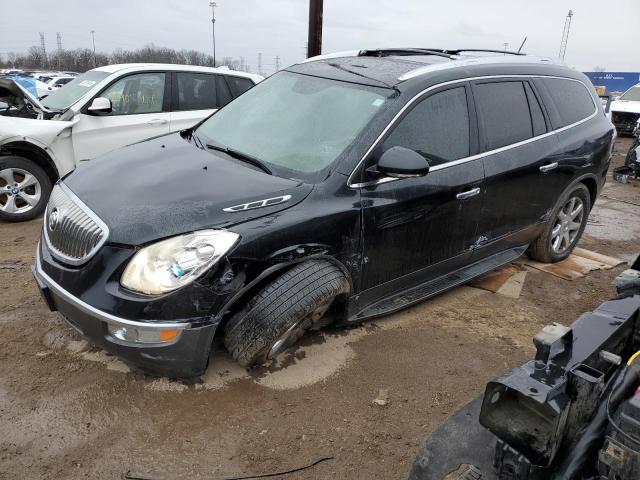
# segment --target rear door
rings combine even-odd
[[[557,143],[554,135],[548,135],[549,122],[535,89],[528,79],[477,80],[473,85],[473,93],[477,110],[481,149],[485,175],[485,186],[484,199],[478,227],[478,241],[475,259],[479,259],[509,248],[525,245],[537,236],[536,225],[544,220],[549,211],[554,191],[551,185],[556,183],[552,178],[559,166],[556,159]]]
[[[391,147],[400,146],[416,151],[430,162],[430,172],[424,176],[411,178],[387,179],[383,182],[367,182],[366,169],[361,193],[363,216],[364,269],[362,289],[375,297],[382,288],[384,295],[416,285],[450,272],[466,264],[470,258],[481,206],[483,175],[482,160],[470,157],[477,149],[477,132],[470,96],[469,85],[461,84],[432,92],[409,110],[374,151],[371,160],[365,161],[364,168],[372,166],[375,158]],[[367,293],[362,294],[363,302],[368,304]]]
[[[172,93],[171,123],[170,127],[171,131],[178,131],[191,127],[229,102],[233,97],[224,75],[194,72],[173,72],[174,77]]]
[[[79,161],[91,159],[115,149],[156,136],[169,133],[169,120],[167,86],[168,74],[164,72],[145,72],[125,76],[115,81],[96,96],[109,98],[112,105],[112,111],[108,113],[94,114],[85,109],[93,102],[89,101],[78,116],[78,123],[73,127],[72,138],[76,159]]]

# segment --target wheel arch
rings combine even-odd
[[[58,170],[52,157],[44,148],[31,142],[23,140],[16,140],[0,145],[0,155],[14,155],[23,157],[34,162],[42,168],[47,174],[54,184],[60,177]]]
[[[596,177],[588,176],[584,176],[577,182],[574,184],[580,183],[584,184],[589,191],[590,195],[591,207],[592,209],[598,195],[598,185]]]
[[[227,301],[218,314],[218,325],[216,329],[215,338],[219,338],[223,333],[227,322],[246,302],[253,295],[267,284],[294,266],[300,263],[311,260],[325,260],[337,266],[343,273],[349,285],[349,290],[343,297],[339,305],[340,315],[346,315],[346,301],[353,291],[353,282],[350,273],[344,264],[336,258],[328,254],[311,254],[295,259],[276,263],[263,270],[260,274],[248,283]]]

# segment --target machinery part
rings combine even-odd
[[[269,284],[252,298],[243,309],[230,319],[224,335],[225,346],[237,362],[246,367],[267,361],[294,344],[309,330],[317,325],[337,297],[348,292],[349,284],[342,271],[335,265],[325,260],[310,260],[296,265]]]
[[[52,186],[51,181],[43,169],[32,161],[18,156],[1,156],[0,161],[0,220],[9,221],[22,221],[34,218],[44,211]]]
[[[549,219],[542,234],[532,243],[527,252],[532,259],[546,263],[558,262],[568,257],[580,238],[584,230],[591,207],[591,197],[588,189],[583,183],[578,183],[569,190],[560,198]]]
[[[583,315],[569,327],[556,324],[546,327],[533,339],[537,352],[535,359],[513,370],[507,375],[489,383],[484,394],[455,414],[432,435],[421,449],[411,471],[410,480],[546,480],[551,479],[634,480],[640,477],[640,425],[640,389],[633,395],[640,384],[640,352],[632,356],[640,347],[640,295],[605,302],[595,311]],[[630,360],[621,365],[620,358]]]

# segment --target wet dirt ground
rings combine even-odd
[[[334,457],[306,471],[275,478],[298,479],[405,479],[420,443],[439,423],[482,391],[487,381],[529,358],[533,351],[531,337],[548,322],[568,323],[615,294],[611,281],[624,267],[594,272],[572,283],[539,271],[528,271],[519,300],[464,286],[402,312],[349,330],[332,330],[312,336],[269,368],[247,372],[233,363],[223,351],[216,352],[202,384],[189,385],[130,372],[123,363],[86,343],[43,305],[29,270],[41,225],[41,219],[21,224],[0,224],[0,479],[111,479],[132,478],[159,480],[180,478],[217,480],[297,468],[325,457]],[[629,261],[640,251],[640,205],[640,183],[621,185],[609,181],[593,211],[581,246]],[[620,164],[631,140],[623,137],[618,143],[614,165]]]

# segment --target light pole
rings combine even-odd
[[[215,68],[216,64],[216,54],[215,33],[215,7],[217,6],[216,2],[211,1],[210,0],[209,5],[212,9],[212,30],[213,52],[213,65]]]
[[[96,55],[95,42],[95,32],[96,31],[92,30],[90,32],[92,36],[93,49],[93,53],[94,67],[98,66],[97,65]]]

